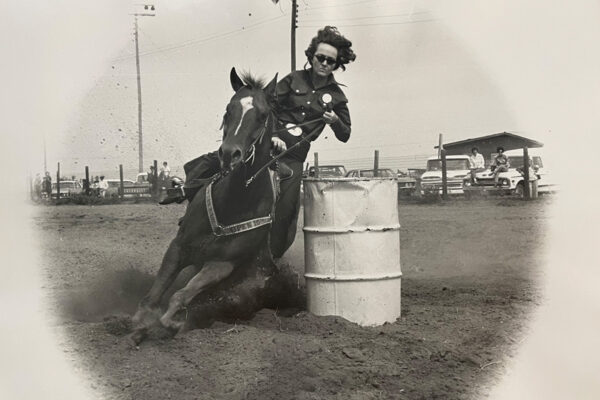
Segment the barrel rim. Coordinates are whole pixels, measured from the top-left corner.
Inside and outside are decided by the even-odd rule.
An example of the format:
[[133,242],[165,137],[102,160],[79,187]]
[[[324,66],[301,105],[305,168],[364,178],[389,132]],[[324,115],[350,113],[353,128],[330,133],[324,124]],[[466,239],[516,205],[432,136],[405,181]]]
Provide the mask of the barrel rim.
[[387,180],[394,181],[398,181],[398,178],[392,177],[325,177],[321,178],[311,177],[302,178],[302,181],[311,182],[342,182],[365,181],[383,181]]
[[348,226],[342,227],[320,226],[322,225],[317,226],[313,225],[305,226],[302,228],[304,232],[319,233],[353,233],[376,232],[398,231],[402,228],[400,224],[397,224],[389,226],[378,225],[372,226]]
[[401,271],[391,273],[384,273],[369,275],[334,275],[330,274],[308,273],[304,274],[305,279],[310,280],[314,280],[332,282],[337,282],[350,281],[354,282],[369,281],[378,281],[400,279],[403,275]]

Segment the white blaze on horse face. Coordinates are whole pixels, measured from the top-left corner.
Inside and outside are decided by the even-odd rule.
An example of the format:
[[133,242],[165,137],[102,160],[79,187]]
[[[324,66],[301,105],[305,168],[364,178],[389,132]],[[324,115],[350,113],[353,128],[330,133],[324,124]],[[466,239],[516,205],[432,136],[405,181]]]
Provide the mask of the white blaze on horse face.
[[242,124],[245,113],[254,107],[253,104],[253,97],[249,96],[241,99],[240,98],[240,103],[242,107],[242,113],[239,124],[238,125],[234,133],[234,136],[236,136]]

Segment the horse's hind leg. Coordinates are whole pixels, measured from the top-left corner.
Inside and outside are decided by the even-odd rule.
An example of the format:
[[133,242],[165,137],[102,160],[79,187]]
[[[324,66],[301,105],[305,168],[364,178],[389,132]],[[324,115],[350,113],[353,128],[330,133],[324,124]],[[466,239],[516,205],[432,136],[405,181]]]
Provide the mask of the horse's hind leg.
[[170,244],[163,258],[161,266],[150,290],[146,296],[141,300],[137,311],[132,320],[135,329],[137,330],[146,328],[155,322],[160,314],[158,308],[160,302],[164,294],[174,281],[179,273],[185,266],[182,262],[181,247],[176,238]]
[[161,324],[166,327],[171,329],[178,330],[183,326],[183,322],[177,322],[172,319],[175,314],[181,309],[188,305],[193,299],[196,296],[208,287],[221,281],[230,275],[234,268],[234,264],[230,262],[212,262],[206,264],[188,283],[184,288],[176,292],[171,298],[169,302],[169,306],[166,312],[160,319]]

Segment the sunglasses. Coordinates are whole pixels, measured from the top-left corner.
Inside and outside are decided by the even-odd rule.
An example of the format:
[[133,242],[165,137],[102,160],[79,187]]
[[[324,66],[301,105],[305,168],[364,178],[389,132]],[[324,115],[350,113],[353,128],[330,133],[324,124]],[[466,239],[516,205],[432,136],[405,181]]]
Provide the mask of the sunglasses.
[[328,65],[332,65],[336,64],[337,60],[331,57],[326,56],[322,54],[315,54],[314,58],[315,57],[320,63],[326,62]]

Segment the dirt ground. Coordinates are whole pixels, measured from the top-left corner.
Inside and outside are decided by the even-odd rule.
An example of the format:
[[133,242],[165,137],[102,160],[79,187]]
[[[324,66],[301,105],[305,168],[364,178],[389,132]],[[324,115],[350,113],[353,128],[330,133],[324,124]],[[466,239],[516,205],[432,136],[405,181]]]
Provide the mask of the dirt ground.
[[[93,381],[92,387],[106,399],[471,399],[484,397],[503,371],[526,332],[529,314],[542,299],[536,282],[542,272],[541,246],[545,238],[546,200],[527,202],[509,199],[494,199],[471,202],[463,201],[428,204],[400,203],[402,281],[402,316],[397,322],[374,328],[363,328],[338,317],[317,317],[300,310],[293,312],[263,310],[250,320],[228,324],[222,322],[169,339],[144,341],[138,349],[128,346],[126,316],[132,314],[148,287],[185,208],[179,205],[163,207],[152,204],[130,204],[95,206],[40,206],[36,221],[44,260],[45,286],[51,308],[57,312],[57,328],[67,339],[59,345],[75,367]],[[284,261],[303,274],[303,243],[301,231]]]

